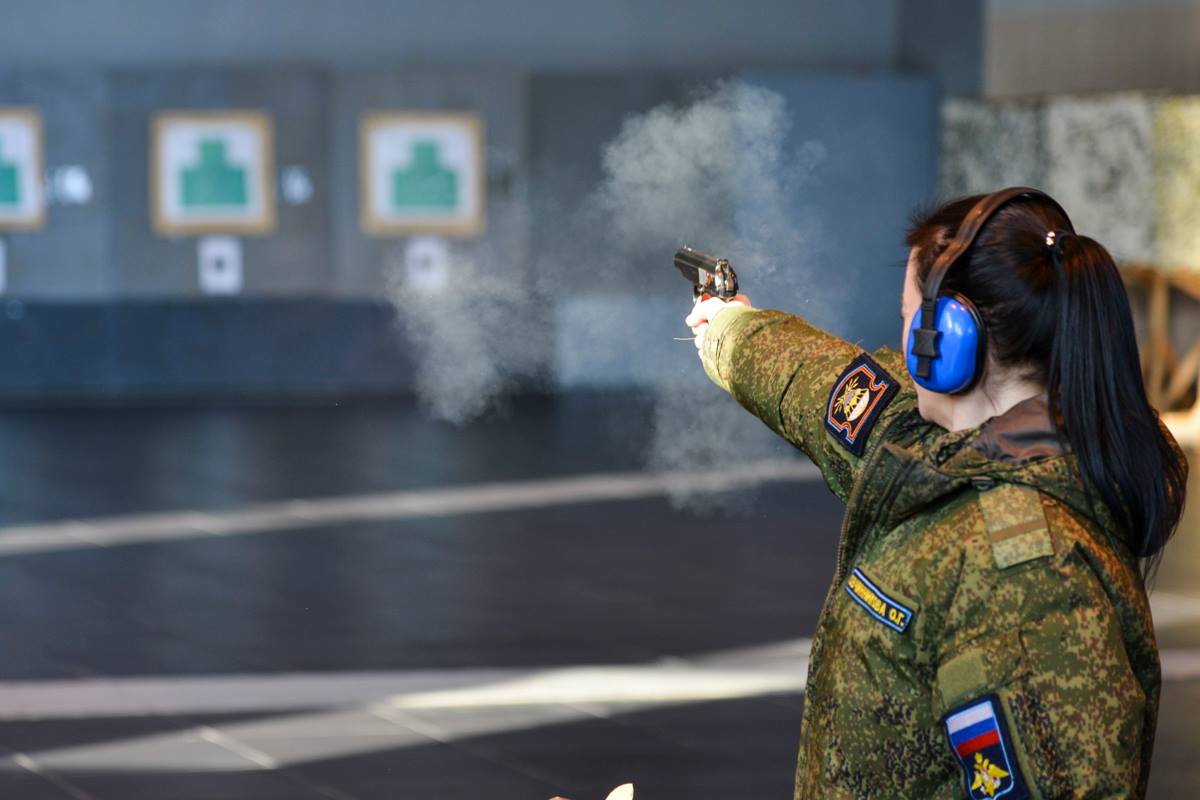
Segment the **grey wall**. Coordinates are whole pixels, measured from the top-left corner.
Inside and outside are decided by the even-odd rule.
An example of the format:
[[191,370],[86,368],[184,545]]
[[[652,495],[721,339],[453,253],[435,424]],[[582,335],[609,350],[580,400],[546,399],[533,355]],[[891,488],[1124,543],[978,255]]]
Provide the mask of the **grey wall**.
[[1014,96],[1101,90],[1162,90],[1176,92],[1200,92],[1200,3],[1195,0],[1055,0],[1054,4],[1032,0],[989,0],[986,6],[985,89],[989,96]]
[[[660,68],[698,80],[759,65],[776,69],[898,69],[928,75],[950,92],[971,93],[978,85],[980,0],[853,0],[846,2],[763,0],[748,10],[726,2],[638,1],[563,4],[532,0],[503,4],[473,0],[450,0],[437,4],[364,0],[329,3],[318,0],[97,0],[84,4],[61,1],[8,3],[0,33],[0,105],[33,105],[44,113],[48,168],[77,163],[89,170],[96,194],[85,206],[52,205],[44,232],[8,234],[8,294],[26,298],[65,301],[198,296],[195,237],[160,238],[150,228],[147,144],[152,113],[164,109],[251,108],[267,110],[275,125],[276,167],[304,166],[316,192],[308,203],[291,207],[279,196],[278,230],[270,236],[243,238],[246,296],[323,296],[378,299],[403,242],[365,238],[358,231],[357,125],[362,112],[374,108],[472,109],[484,114],[488,135],[489,229],[482,242],[456,244],[469,257],[483,249],[506,257],[515,269],[525,268],[527,154],[554,143],[526,135],[527,92],[541,92],[539,126],[557,126],[558,141],[577,140],[573,150],[544,154],[539,162],[590,185],[599,136],[571,134],[582,126],[613,133],[623,114],[667,97],[684,85]],[[570,75],[602,79],[560,86],[569,97],[557,108],[555,81]]]
[[[913,208],[936,199],[940,95],[935,84],[928,79],[886,75],[860,77],[768,74],[747,74],[747,80],[782,94],[796,114],[789,136],[792,149],[806,142],[820,142],[824,155],[807,183],[786,200],[789,215],[811,232],[804,251],[795,255],[794,267],[777,270],[761,294],[830,331],[870,349],[886,344],[897,347],[900,337],[899,302],[907,250],[903,245],[903,233]],[[754,220],[753,204],[744,218]]]
[[8,300],[0,316],[0,403],[34,404],[137,400],[166,401],[208,401],[220,397],[280,399],[404,391],[411,386],[412,366],[410,352],[396,334],[393,310],[382,303],[305,300],[242,300],[214,302],[175,300],[96,303],[45,303]]
[[[687,96],[689,88],[721,75],[752,74],[786,95],[795,112],[795,136],[821,139],[830,147],[811,196],[793,197],[795,214],[833,232],[805,256],[828,273],[811,281],[809,315],[836,328],[853,299],[888,309],[837,329],[872,341],[890,336],[894,289],[874,272],[890,260],[904,211],[932,187],[933,99],[940,89],[961,95],[977,92],[982,0],[762,0],[747,7],[722,0],[615,0],[608,2],[449,0],[439,3],[387,0],[93,0],[87,3],[46,0],[6,4],[0,35],[0,105],[35,105],[45,114],[48,167],[79,163],[89,169],[96,194],[86,206],[52,205],[46,231],[7,235],[10,297],[29,302],[6,305],[15,335],[76,337],[71,363],[111,363],[104,391],[175,381],[192,369],[208,383],[236,390],[252,365],[305,356],[289,344],[297,298],[372,309],[370,325],[348,326],[346,314],[304,308],[303,321],[321,341],[340,341],[348,352],[373,352],[367,338],[388,335],[377,305],[404,241],[366,239],[358,228],[357,128],[361,112],[377,108],[478,109],[487,124],[488,231],[481,241],[454,243],[456,253],[481,258],[515,281],[537,282],[548,239],[565,234],[545,225],[596,184],[600,150],[627,114]],[[259,107],[273,115],[277,166],[302,165],[312,177],[316,194],[306,205],[288,206],[280,196],[277,232],[244,239],[246,297],[231,304],[238,321],[261,315],[264,341],[240,340],[213,349],[179,333],[193,321],[226,324],[198,297],[195,238],[160,239],[150,226],[147,139],[154,110]],[[673,306],[682,289],[655,253],[644,265],[647,302]],[[13,362],[15,386],[37,387],[54,348]],[[596,277],[582,269],[567,274],[556,292],[584,291]],[[127,343],[162,336],[167,330],[183,344],[148,350]],[[129,316],[94,315],[87,303],[122,303]],[[867,229],[852,233],[843,226],[850,217],[864,219]],[[69,387],[71,376],[61,373],[51,383]],[[405,386],[402,369],[387,379]],[[121,319],[148,326],[134,332]],[[303,381],[279,379],[284,390]]]
[[313,181],[313,197],[301,205],[290,205],[279,193],[276,231],[264,236],[243,236],[245,296],[323,296],[378,299],[384,296],[385,272],[401,251],[402,240],[364,237],[359,228],[358,127],[361,114],[372,109],[453,109],[480,112],[487,126],[488,230],[480,240],[455,244],[468,255],[486,246],[505,256],[513,265],[524,265],[525,78],[514,70],[366,70],[173,68],[96,70],[0,70],[0,105],[33,105],[43,113],[48,168],[77,163],[88,169],[96,193],[86,205],[51,205],[44,230],[8,234],[8,294],[28,299],[91,300],[198,296],[196,236],[163,238],[152,229],[149,204],[149,142],[152,117],[158,110],[263,109],[273,121],[276,178],[283,167],[302,166]]
[[90,173],[94,194],[85,205],[50,204],[45,229],[5,235],[8,248],[8,294],[25,298],[76,300],[198,295],[195,237],[161,238],[151,228],[149,206],[149,132],[153,111],[222,108],[263,108],[274,120],[276,165],[301,164],[309,170],[318,190],[305,206],[279,205],[277,232],[269,236],[244,238],[245,290],[250,295],[311,294],[326,292],[331,284],[329,214],[327,75],[311,70],[249,70],[203,69],[137,70],[0,70],[0,105],[31,105],[41,110],[45,132],[47,168],[81,164]]
[[180,69],[176,70],[117,70],[110,75],[112,105],[108,160],[111,166],[111,195],[115,200],[108,209],[112,227],[109,289],[112,296],[133,297],[198,294],[196,237],[163,238],[151,229],[149,205],[149,132],[153,111],[242,108],[262,109],[273,119],[276,166],[298,164],[309,169],[317,189],[311,201],[298,207],[279,202],[275,234],[243,237],[245,293],[252,295],[323,293],[331,283],[330,263],[327,75],[313,70]]
[[336,0],[35,0],[5,3],[0,39],[0,62],[20,65],[74,63],[115,64],[324,64],[403,63],[454,67],[500,63],[535,69],[689,68],[701,63],[726,70],[767,62],[844,67],[885,67],[893,63],[899,0],[759,0],[747,5],[720,0],[508,0]]
[[112,106],[111,82],[104,76],[86,68],[0,70],[0,105],[33,106],[42,112],[45,145],[44,160],[47,165],[83,165],[91,176],[95,194],[87,205],[49,207],[45,229],[35,232],[6,235],[8,274],[8,293],[23,296],[48,296],[90,298],[109,296],[114,289],[110,245],[111,217],[116,204],[111,178],[109,114]]
[[983,71],[982,55],[985,15],[983,3],[957,0],[905,0],[901,5],[898,27],[896,65],[903,70],[933,77],[938,81],[943,92],[952,96],[976,96],[981,90]]

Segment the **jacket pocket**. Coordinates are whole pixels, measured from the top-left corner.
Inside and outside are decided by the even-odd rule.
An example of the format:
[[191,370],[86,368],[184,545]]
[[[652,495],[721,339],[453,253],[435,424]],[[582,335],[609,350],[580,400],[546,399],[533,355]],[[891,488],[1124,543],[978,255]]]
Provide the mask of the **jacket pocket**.
[[1029,674],[1030,670],[1020,634],[1016,629],[999,633],[993,632],[965,643],[938,665],[933,696],[935,717],[940,719],[945,713],[969,701],[997,690]]

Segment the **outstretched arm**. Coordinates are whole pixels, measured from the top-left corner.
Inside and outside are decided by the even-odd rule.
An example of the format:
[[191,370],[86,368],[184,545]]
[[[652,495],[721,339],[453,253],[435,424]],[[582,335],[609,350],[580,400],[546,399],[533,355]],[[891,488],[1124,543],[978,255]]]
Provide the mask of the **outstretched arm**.
[[708,376],[767,425],[808,455],[817,464],[830,488],[844,500],[871,446],[893,418],[914,405],[915,396],[899,355],[885,347],[871,354],[786,312],[758,310],[717,300],[708,300],[698,304],[686,322],[698,332],[697,343]]

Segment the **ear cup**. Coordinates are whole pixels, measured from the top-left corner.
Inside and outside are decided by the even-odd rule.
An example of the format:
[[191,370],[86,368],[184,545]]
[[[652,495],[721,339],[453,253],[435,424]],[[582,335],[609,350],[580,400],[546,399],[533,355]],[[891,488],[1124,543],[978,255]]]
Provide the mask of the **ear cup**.
[[939,355],[932,359],[929,378],[917,377],[917,357],[914,353],[915,337],[913,331],[922,325],[922,311],[918,308],[912,323],[905,349],[908,370],[916,383],[932,391],[945,394],[953,394],[969,390],[979,378],[984,361],[986,338],[983,324],[977,310],[969,299],[955,292],[939,295],[936,306],[934,327],[939,333],[938,345]]

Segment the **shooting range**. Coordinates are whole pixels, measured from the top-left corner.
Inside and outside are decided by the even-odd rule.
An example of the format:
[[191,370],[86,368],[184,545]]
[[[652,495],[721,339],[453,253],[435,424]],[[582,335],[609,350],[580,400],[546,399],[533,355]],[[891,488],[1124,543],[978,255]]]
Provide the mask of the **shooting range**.
[[[1048,190],[1115,256],[1132,303],[1146,394],[1195,465],[1200,426],[1200,0],[808,0],[615,2],[344,0],[11,0],[0,27],[0,798],[27,800],[654,800],[791,797],[813,635],[835,571],[844,507],[806,456],[774,434],[706,376],[684,321],[694,297],[671,258],[683,244],[728,261],[755,306],[785,310],[867,350],[899,344],[909,216],[948,198],[1023,184]],[[1195,798],[1200,784],[1200,504],[1190,503],[1149,593],[1163,681],[1148,797]]]

